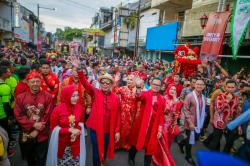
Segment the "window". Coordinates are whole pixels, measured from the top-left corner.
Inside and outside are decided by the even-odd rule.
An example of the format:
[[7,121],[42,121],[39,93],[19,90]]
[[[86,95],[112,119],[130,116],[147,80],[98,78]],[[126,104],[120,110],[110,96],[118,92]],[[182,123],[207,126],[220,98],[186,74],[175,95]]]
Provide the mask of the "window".
[[184,21],[185,17],[185,11],[180,11],[182,12],[178,12],[178,16],[177,20],[180,21]]

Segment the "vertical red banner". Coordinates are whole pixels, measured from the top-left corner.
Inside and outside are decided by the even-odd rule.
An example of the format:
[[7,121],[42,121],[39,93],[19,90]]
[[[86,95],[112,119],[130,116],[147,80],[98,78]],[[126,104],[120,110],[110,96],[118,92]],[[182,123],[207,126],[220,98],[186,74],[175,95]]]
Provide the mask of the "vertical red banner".
[[37,51],[41,51],[42,49],[42,35],[40,33],[38,38],[37,45]]
[[205,30],[202,44],[201,48],[200,57],[203,63],[204,62],[208,60],[208,61],[212,61],[216,60],[218,56],[223,45],[223,42],[226,29],[229,18],[231,14],[232,13],[228,11],[226,12],[215,12],[210,14],[209,17]]

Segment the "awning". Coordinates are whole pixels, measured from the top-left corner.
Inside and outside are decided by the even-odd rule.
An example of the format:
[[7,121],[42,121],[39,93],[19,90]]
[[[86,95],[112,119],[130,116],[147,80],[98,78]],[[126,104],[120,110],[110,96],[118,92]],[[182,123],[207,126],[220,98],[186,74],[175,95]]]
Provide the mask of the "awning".
[[155,27],[149,28],[147,30],[146,49],[149,50],[168,51],[172,51],[175,49],[175,45],[172,43],[177,39],[177,35],[179,22],[174,22],[172,23],[171,23]]

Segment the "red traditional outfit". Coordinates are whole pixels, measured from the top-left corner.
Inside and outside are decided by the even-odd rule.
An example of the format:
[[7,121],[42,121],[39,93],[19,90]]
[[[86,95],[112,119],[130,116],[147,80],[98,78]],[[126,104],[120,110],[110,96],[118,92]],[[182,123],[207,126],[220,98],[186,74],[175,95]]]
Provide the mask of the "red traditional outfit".
[[135,76],[140,78],[144,80],[148,79],[147,78],[147,73],[138,71],[136,71],[132,73],[134,74],[132,75],[136,75]]
[[237,131],[231,131],[225,132],[225,129],[228,123],[235,119],[236,117],[240,115],[241,108],[240,106],[239,97],[235,95],[231,94],[233,95],[232,99],[228,102],[227,96],[230,94],[227,92],[222,92],[217,96],[216,101],[216,106],[214,114],[213,127],[214,127],[213,132],[208,138],[205,144],[210,150],[213,150],[220,151],[220,141],[223,135],[225,135],[225,142],[226,142],[224,147],[223,150],[224,153],[230,153],[230,152],[235,140],[238,136]]
[[214,115],[214,119],[213,124],[215,128],[223,130],[227,124],[238,116],[239,116],[241,110],[240,106],[239,97],[234,95],[233,96],[232,100],[228,103],[226,100],[228,94],[226,91],[225,93],[221,93],[217,96],[216,101],[216,109]]
[[198,55],[199,55],[199,48],[197,47],[190,49],[190,44],[188,43],[184,46],[178,46],[175,50],[174,52],[175,56],[175,64],[174,73],[180,73],[184,75],[186,77],[190,77],[194,75],[196,73],[197,69],[197,65],[200,64],[201,64],[201,62]]
[[[164,124],[157,129],[162,132],[162,136],[158,141],[159,146],[156,147],[160,148],[154,152],[156,153],[153,156],[153,161],[154,165],[159,166],[174,166],[176,165],[174,161],[170,152],[170,148],[173,140],[175,136],[179,134],[180,130],[177,124],[177,119],[180,118],[181,113],[180,111],[182,106],[182,102],[179,101],[175,103],[173,103],[172,96],[168,95],[165,96],[166,100],[166,109],[164,113]],[[169,90],[173,85],[166,91],[169,93]]]
[[59,81],[57,75],[56,75],[52,72],[51,72],[45,76],[44,75],[42,81],[41,86],[42,90],[51,94],[52,98],[53,98],[54,104],[56,104],[57,94],[58,96],[59,85]]
[[166,90],[167,89],[169,85],[173,83],[174,79],[173,81],[173,77],[164,77],[162,81],[166,83],[165,88],[166,86]]
[[130,89],[128,86],[124,86],[122,87],[115,87],[114,90],[116,93],[120,95],[121,107],[121,123],[120,136],[120,140],[117,146],[117,148],[123,148],[128,150],[130,147],[130,145],[128,141],[128,137],[132,126],[132,124],[135,118],[136,112],[137,102],[135,94],[135,90],[134,88]]
[[136,99],[141,101],[141,108],[140,113],[138,117],[135,121],[132,128],[131,129],[129,140],[132,146],[135,146],[137,150],[142,150],[140,149],[145,148],[145,151],[146,155],[152,155],[157,148],[157,134],[159,125],[163,123],[161,121],[163,114],[164,110],[165,102],[162,96],[159,94],[154,95],[152,91],[150,90],[148,91],[142,92],[141,96]]
[[[166,87],[166,89],[169,89],[169,87],[174,85],[176,87],[177,97],[179,97],[184,87],[183,86],[181,83],[176,84],[175,82],[169,82]],[[167,90],[165,95],[168,95],[167,92],[168,94]]]
[[81,83],[80,80],[76,83],[75,84],[73,76],[71,76],[67,78],[62,81],[60,85],[59,90],[57,101],[57,103],[60,103],[61,101],[61,93],[60,93],[62,89],[66,86],[70,85],[74,85],[77,86],[78,94],[79,94],[79,98],[78,102],[82,105],[84,110],[89,107],[91,107],[91,96],[87,94],[86,90],[85,89]]
[[[16,119],[21,126],[24,133],[29,133],[34,130],[33,126],[35,122],[46,122],[48,121],[50,113],[52,109],[52,101],[51,97],[47,92],[39,91],[38,93],[34,94],[29,91],[31,90],[27,90],[26,92],[20,94],[16,97],[14,110],[14,114]],[[44,130],[40,131],[38,137],[38,141],[44,141],[48,139],[49,133],[49,129],[48,122],[45,127]],[[40,79],[40,77],[39,73],[33,72],[32,72],[26,76],[26,80],[28,80],[36,77]]]
[[[95,132],[97,140],[98,149],[99,160],[104,161],[106,156],[107,157],[112,159],[114,158],[115,142],[114,137],[115,139],[115,133],[119,133],[120,131],[120,123],[119,100],[115,93],[111,92],[107,94],[106,95],[103,91],[93,87],[86,79],[83,73],[84,72],[78,72],[79,79],[89,95],[93,98],[92,107],[92,109],[88,119],[86,123],[86,127],[87,126]],[[104,134],[108,134],[109,138],[108,139],[108,145],[106,155],[105,157],[104,153],[105,155],[104,143],[106,143],[104,139]]]
[[78,129],[81,130],[81,128],[79,125],[80,122],[84,123],[84,115],[82,105],[78,103],[79,104],[73,105],[71,103],[71,97],[73,93],[73,92],[77,90],[76,86],[72,85],[68,85],[70,86],[65,86],[61,93],[61,101],[62,103],[57,106],[56,106],[51,115],[50,120],[50,126],[51,132],[57,126],[61,127],[59,134],[58,151],[58,157],[59,159],[63,157],[65,150],[65,149],[68,145],[71,149],[72,155],[74,159],[79,156],[80,150],[80,136],[79,136],[74,140],[76,141],[71,141],[71,134],[69,130],[71,123],[69,118],[70,116],[74,116],[74,125],[73,127]]
[[[22,130],[21,135],[21,139],[20,145],[23,156],[27,159],[28,165],[35,165],[38,163],[45,165],[47,149],[47,145],[49,136],[49,124],[48,122],[51,110],[52,110],[53,104],[51,96],[49,93],[42,91],[38,91],[37,93],[33,93],[32,94],[30,90],[18,95],[15,100],[15,104],[14,111],[15,118],[20,125]],[[43,130],[39,131],[37,137],[33,138],[30,135],[30,133],[35,131],[36,129],[33,127],[36,122],[44,122],[45,126]],[[34,78],[40,78],[39,73],[33,72],[26,76],[27,80]]]
[[29,88],[27,84],[27,83],[22,80],[20,81],[19,81],[16,87],[14,92],[14,96],[15,98],[20,94],[29,90]]
[[[47,122],[49,118],[50,112],[52,109],[52,100],[50,95],[46,92],[42,92],[42,91],[34,95],[29,91],[27,91],[17,96],[16,100],[15,101],[14,114],[16,119],[21,126],[23,131],[28,133],[32,131],[34,123],[38,121],[39,122]],[[42,131],[40,132],[38,136],[38,140],[42,142],[43,141],[47,140],[49,136],[49,128],[46,124],[46,128]]]

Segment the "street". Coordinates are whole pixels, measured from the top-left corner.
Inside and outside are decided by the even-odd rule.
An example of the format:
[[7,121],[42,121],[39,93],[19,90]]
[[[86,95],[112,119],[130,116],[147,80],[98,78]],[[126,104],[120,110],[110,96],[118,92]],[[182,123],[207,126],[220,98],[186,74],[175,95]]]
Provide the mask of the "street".
[[[124,151],[116,151],[115,155],[115,159],[112,161],[113,160],[108,160],[107,162],[107,166],[128,166],[128,153]],[[185,155],[180,153],[178,146],[176,143],[173,143],[171,150],[172,155],[177,165],[178,166],[189,166],[189,165],[185,160]],[[16,155],[11,158],[11,166],[27,166],[26,162],[23,160],[22,160],[19,147]],[[86,166],[93,166],[92,163],[92,151],[91,147],[90,138],[89,136],[86,137],[87,151],[87,157]],[[144,160],[144,152],[142,151],[136,155],[135,163],[136,161],[136,166],[143,166]],[[205,149],[201,142],[197,142],[193,149],[193,157],[197,150]]]
[[[57,165],[78,165],[94,166],[92,152],[100,151],[100,156],[104,156],[103,152],[107,145],[107,139],[114,137],[117,142],[120,136],[120,147],[127,148],[127,140],[136,142],[138,147],[145,147],[146,151],[154,155],[156,165],[175,165],[172,159],[168,163],[170,145],[171,154],[177,166],[185,166],[198,165],[196,154],[201,150],[209,150],[224,153],[250,163],[250,115],[250,57],[250,0],[88,0],[0,0],[0,165],[9,156],[11,166],[34,166],[40,162],[42,166],[47,150],[45,145],[51,131],[59,128],[56,138],[51,137],[58,145],[58,152],[49,150],[55,164],[57,155],[62,159]],[[128,150],[117,150],[113,160],[107,159],[105,166],[128,166]],[[86,137],[86,162],[79,148],[83,145],[79,135],[85,134],[79,124],[84,123],[96,132],[96,137],[91,135],[92,141],[96,140],[92,148],[89,131]],[[187,144],[194,144],[190,153],[190,146],[187,146],[187,155],[180,152],[176,139],[180,129],[184,134],[180,137],[187,138]],[[232,165],[240,166],[220,157],[211,157],[199,157],[199,164],[203,165],[201,159],[210,166],[220,165],[208,163],[216,159],[223,162],[227,161]],[[22,140],[29,146],[23,153],[29,158],[28,164],[23,158],[18,140],[20,131]],[[136,153],[135,166],[144,166],[144,150]],[[111,138],[108,151],[113,155],[115,144]],[[205,141],[206,147],[199,141],[193,141],[199,137]],[[150,158],[146,156],[145,165],[150,165]],[[39,140],[44,142],[30,144],[29,139],[33,141]],[[161,153],[156,154],[156,147]],[[94,161],[98,161],[98,156]]]

